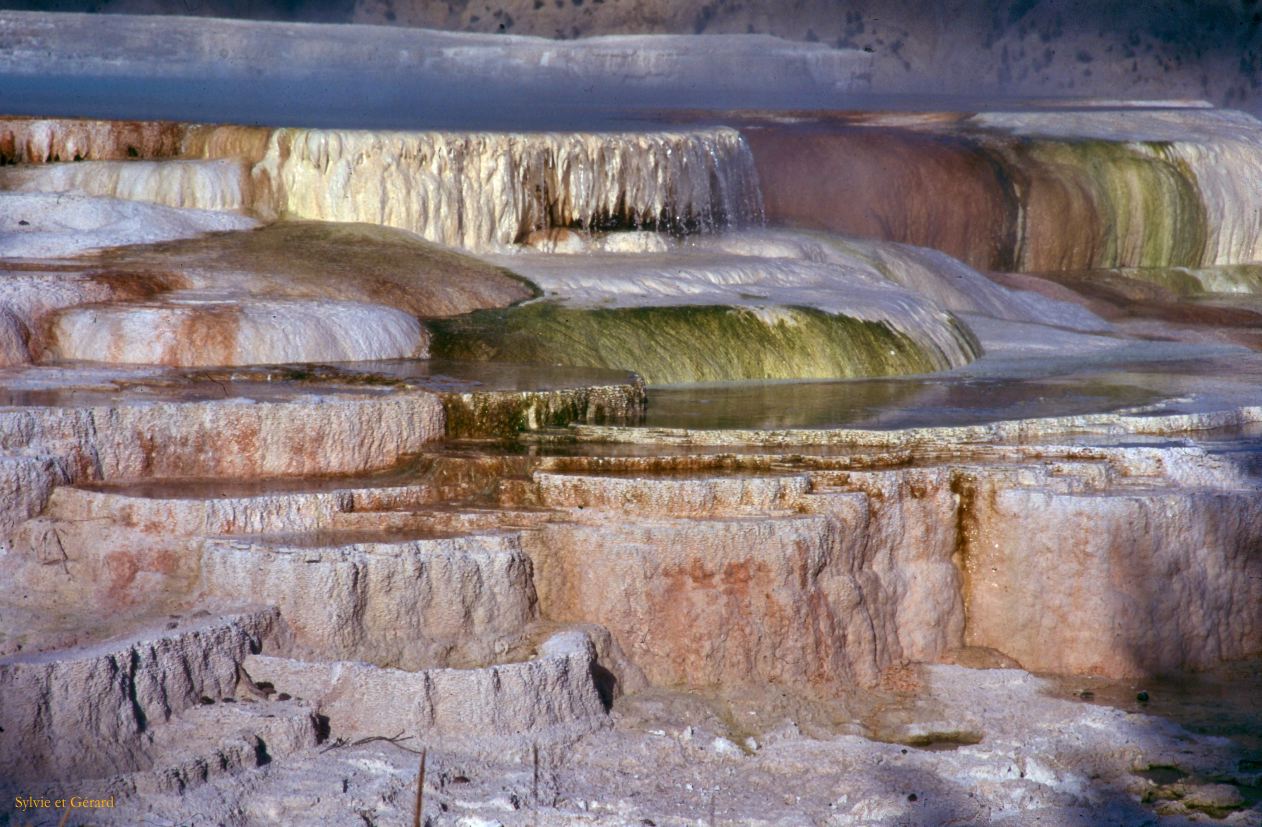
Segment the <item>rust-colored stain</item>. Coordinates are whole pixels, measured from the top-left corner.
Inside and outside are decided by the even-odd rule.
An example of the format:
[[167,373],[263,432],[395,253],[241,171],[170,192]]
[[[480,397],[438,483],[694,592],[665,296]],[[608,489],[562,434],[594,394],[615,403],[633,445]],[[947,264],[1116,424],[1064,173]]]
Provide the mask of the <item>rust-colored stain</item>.
[[174,290],[188,288],[190,283],[186,276],[172,271],[109,269],[93,269],[88,272],[88,280],[111,290],[111,297],[116,301],[134,301],[152,298],[160,294]]
[[961,137],[896,128],[853,126],[838,122],[828,125],[768,127],[743,131],[754,155],[769,220],[790,225],[937,248],[978,268],[1012,269],[1020,208],[1001,164],[976,144]]
[[[833,619],[826,598],[816,590],[799,588],[813,581],[806,569],[807,550],[802,546],[786,569],[755,558],[719,561],[696,557],[663,567],[641,586],[641,593],[631,604],[643,606],[643,613],[632,617],[612,615],[601,606],[579,607],[589,619],[595,614],[621,639],[642,641],[635,649],[636,660],[659,682],[700,686],[754,680],[776,680],[785,676],[785,664],[799,662],[831,648]],[[812,680],[821,683],[836,679],[829,661]],[[819,614],[825,619],[818,624],[813,618]]]
[[128,550],[112,552],[106,556],[105,563],[108,581],[107,595],[111,603],[115,605],[127,605],[135,602],[135,596],[128,593],[130,587],[141,570],[141,565],[137,557],[137,552]]
[[178,348],[164,355],[163,364],[174,365],[198,364],[203,365],[231,365],[241,361],[237,343],[241,324],[240,308],[235,305],[221,305],[202,308],[181,318],[176,340],[179,344]]
[[119,160],[131,158],[164,158],[178,155],[187,128],[187,124],[165,121],[109,121],[69,118],[50,119],[21,117],[0,117],[0,164],[39,164],[88,160]]

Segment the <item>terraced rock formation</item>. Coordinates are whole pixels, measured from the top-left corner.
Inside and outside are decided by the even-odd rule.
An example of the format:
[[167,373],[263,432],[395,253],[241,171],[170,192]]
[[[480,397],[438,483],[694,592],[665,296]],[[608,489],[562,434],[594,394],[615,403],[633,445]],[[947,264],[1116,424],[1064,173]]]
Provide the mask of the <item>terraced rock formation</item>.
[[[111,802],[66,817],[94,824],[626,824],[1261,823],[1257,660],[1262,651],[1262,369],[1254,303],[1258,197],[1248,184],[1262,125],[1223,112],[1138,113],[1129,121],[1092,111],[851,122],[829,113],[802,134],[755,113],[730,126],[568,133],[419,132],[5,120],[0,198],[24,216],[0,226],[0,798],[0,823],[58,823],[70,795]],[[863,164],[890,150],[965,183],[911,201],[900,187],[803,191],[804,208],[826,223],[865,215],[829,207],[863,195],[967,243],[946,253],[915,234],[793,227],[783,194],[801,176],[784,144],[818,142],[828,163]],[[983,172],[1007,187],[995,201],[952,199],[988,188]],[[958,227],[933,217],[962,203]]]
[[[322,456],[301,476],[275,477],[267,468],[164,482],[162,466],[54,488],[38,516],[15,528],[5,556],[6,581],[23,585],[6,596],[5,697],[31,700],[5,705],[4,760],[19,781],[93,778],[102,795],[123,796],[130,814],[172,812],[164,794],[227,783],[213,774],[170,784],[171,743],[202,762],[217,754],[221,773],[306,753],[311,783],[337,784],[327,746],[400,733],[463,767],[544,753],[555,775],[600,773],[556,749],[593,737],[652,742],[627,711],[661,694],[659,715],[685,714],[687,697],[749,698],[784,693],[758,716],[821,715],[883,686],[908,662],[952,661],[977,651],[1042,672],[1131,678],[1211,665],[1254,653],[1262,644],[1260,602],[1258,478],[1232,458],[1193,445],[1134,447],[1057,442],[1056,433],[1116,430],[1133,422],[1148,432],[1179,430],[1179,420],[1151,424],[1115,416],[1045,422],[1042,439],[1026,444],[934,442],[929,433],[885,432],[883,445],[866,448],[834,435],[835,450],[669,448],[628,453],[555,432],[528,455],[476,446],[414,447],[409,465],[389,470],[383,455]],[[984,763],[995,760],[990,721],[965,705],[951,722],[875,720],[855,733],[911,743],[955,738],[987,745],[956,750]],[[769,770],[754,745],[773,738],[759,723],[715,729],[716,755],[756,779]],[[1176,742],[1153,735],[1096,767],[1121,792],[1139,789],[1126,764],[1159,764]],[[224,730],[195,720],[228,701],[247,754],[225,759]],[[284,808],[289,782],[266,772],[248,795]],[[1247,783],[1210,741],[1192,749],[1210,772]],[[94,747],[67,751],[56,733],[90,722]],[[1065,797],[1058,806],[1091,807],[1066,777],[1037,782]],[[435,799],[472,814],[497,805],[453,797],[441,785]],[[384,797],[374,804],[386,822],[406,815],[406,802]],[[658,804],[681,819],[704,810],[681,798]],[[565,797],[542,809],[563,818],[577,802]],[[988,795],[1006,796],[1026,782],[1013,777]],[[1139,572],[1164,571],[1159,590]],[[245,596],[267,609],[231,608]],[[640,429],[620,432],[643,443]]]

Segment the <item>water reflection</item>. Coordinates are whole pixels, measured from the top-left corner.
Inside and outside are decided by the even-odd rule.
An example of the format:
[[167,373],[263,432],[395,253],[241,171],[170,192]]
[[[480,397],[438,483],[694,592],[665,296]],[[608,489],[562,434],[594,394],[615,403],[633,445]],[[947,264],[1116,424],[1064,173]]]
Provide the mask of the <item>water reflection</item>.
[[749,428],[761,429],[854,427],[886,429],[972,425],[996,421],[1110,412],[1150,404],[1160,399],[1162,394],[1150,387],[1102,378],[1036,380],[1015,378],[920,378],[916,379],[872,379],[808,383],[748,384],[707,387],[656,388],[651,391],[646,426],[706,429]]

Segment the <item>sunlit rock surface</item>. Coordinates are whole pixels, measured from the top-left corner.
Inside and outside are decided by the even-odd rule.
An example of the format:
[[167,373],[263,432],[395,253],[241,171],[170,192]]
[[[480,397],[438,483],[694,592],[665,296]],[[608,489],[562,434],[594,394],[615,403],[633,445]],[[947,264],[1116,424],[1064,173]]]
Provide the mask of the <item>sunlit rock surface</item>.
[[548,226],[649,225],[665,229],[695,225],[707,227],[759,218],[760,199],[749,151],[736,131],[723,129],[677,134],[400,134],[318,130],[277,130],[270,135],[266,153],[254,167],[257,209],[303,218],[374,223],[411,230],[433,241],[475,249],[511,243],[535,229]]
[[[3,343],[8,364],[55,360],[199,366],[358,361],[426,356],[429,336],[417,317],[444,316],[507,304],[534,295],[534,287],[506,271],[429,244],[409,234],[373,226],[308,224],[299,222],[244,232],[223,233],[168,244],[125,246],[44,268],[29,262],[16,265],[2,285],[11,320]],[[179,210],[172,234],[194,235],[199,230],[251,225],[250,219]],[[94,236],[74,236],[68,246],[54,233],[34,233],[42,245],[61,252]],[[74,199],[69,202],[92,217],[122,202]],[[164,231],[159,211],[156,223],[141,225],[146,236]],[[211,218],[202,228],[196,223],[203,215]],[[18,246],[29,236],[16,232]],[[29,254],[29,243],[17,248]]]
[[[650,133],[462,133],[212,127],[191,129],[171,124],[172,130],[185,132],[182,149],[190,158],[159,161],[89,161],[0,170],[0,190],[66,192],[153,202],[168,206],[218,210],[249,209],[262,215],[376,224],[411,230],[432,241],[479,250],[512,243],[538,229],[553,226],[649,226],[659,229],[709,228],[760,219],[761,203],[752,159],[740,134],[730,129]],[[45,133],[82,129],[82,121],[12,121],[9,129],[26,144],[45,139]]]
[[[1169,723],[1035,694],[1036,680],[1020,671],[908,670],[904,661],[979,658],[1073,672],[1083,664],[1047,663],[1048,641],[1077,635],[1079,658],[1099,654],[1084,671],[1121,677],[1186,666],[1182,659],[1257,650],[1260,630],[1247,617],[1219,620],[1256,603],[1257,557],[1245,551],[1210,582],[1202,572],[1220,549],[1194,540],[1131,562],[1148,567],[1169,554],[1188,555],[1146,599],[1128,588],[1144,581],[1085,569],[1074,587],[1059,564],[1078,555],[1118,566],[1134,540],[1124,529],[1144,501],[1151,537],[1187,537],[1215,522],[1204,504],[1215,499],[1238,515],[1232,531],[1251,531],[1257,479],[1231,454],[1213,456],[1198,448],[1093,447],[1048,441],[1095,425],[1103,432],[1143,418],[1114,415],[1044,424],[1041,444],[943,443],[929,451],[931,432],[895,431],[871,448],[832,453],[603,452],[597,447],[536,457],[438,448],[409,475],[242,487],[210,480],[180,485],[129,484],[59,489],[39,531],[34,524],[10,543],[9,567],[28,557],[22,582],[49,602],[73,586],[61,569],[87,574],[111,558],[159,576],[174,641],[193,609],[242,591],[278,605],[284,626],[263,641],[263,655],[243,657],[235,689],[192,676],[192,692],[217,708],[226,696],[282,712],[288,702],[328,715],[332,753],[307,747],[298,727],[274,757],[286,774],[253,788],[257,806],[280,807],[291,782],[335,777],[343,749],[389,765],[398,748],[350,742],[399,731],[423,733],[439,776],[425,795],[468,812],[492,812],[495,794],[475,785],[503,761],[524,760],[522,801],[564,820],[576,812],[570,799],[531,798],[531,760],[590,800],[601,800],[613,778],[669,746],[672,766],[696,781],[716,771],[759,789],[812,755],[881,757],[921,768],[908,787],[932,809],[967,787],[981,810],[1066,816],[1114,808],[1125,824],[1145,812],[1137,799],[1158,787],[1132,772],[1172,763],[1189,777],[1247,783],[1229,743],[1190,736]],[[168,755],[131,734],[91,759],[130,808],[207,808],[239,769],[186,784],[180,797],[146,779]],[[870,811],[882,776],[845,760],[831,770],[861,793],[838,805],[832,782],[815,774],[785,812]],[[136,584],[81,595],[76,612],[112,605],[115,625],[144,605]],[[705,818],[709,804],[682,793],[633,805],[640,817]],[[1038,570],[1019,548],[1037,535],[1055,572],[1014,601],[1003,594]],[[1096,556],[1067,517],[1074,509],[1118,530],[1091,534],[1114,552]],[[610,635],[547,642],[537,626],[596,622]],[[1177,615],[1206,625],[1153,625],[1149,614],[1165,597],[1202,606]],[[1030,639],[993,630],[1030,629],[1013,611],[1059,620]],[[189,560],[145,570],[144,546]],[[150,727],[155,746],[190,713],[172,709],[169,722]],[[907,813],[907,792],[880,805],[887,821]],[[748,812],[738,787],[722,787],[730,813]],[[1214,653],[1201,647],[1208,630],[1234,631]],[[194,734],[184,748],[212,755],[216,741]],[[1088,735],[1100,739],[1088,759],[1070,757]],[[1186,421],[1152,421],[1149,430],[1177,434]],[[1020,506],[1030,497],[1061,498],[1054,509]],[[449,761],[474,787],[442,781]],[[327,576],[327,596],[313,602],[303,594]],[[75,753],[66,770],[100,774]],[[1005,769],[1021,753],[1026,776]],[[406,814],[386,796],[375,806]],[[628,428],[625,438],[663,439]],[[2,662],[17,681],[19,659]],[[54,648],[37,656],[69,662]]]
[[[673,110],[609,127],[350,129],[278,108],[262,121],[311,128],[5,119],[0,130],[0,199],[36,216],[0,224],[0,798],[88,793],[117,798],[100,824],[1180,824],[1211,816],[1227,824],[1257,824],[1262,692],[1262,423],[1256,196],[1251,185],[1260,126],[1218,110],[843,115],[678,110],[687,98],[816,72],[808,87],[836,91],[852,53],[813,47],[782,55],[765,39],[558,44],[383,31],[371,47],[359,32],[178,21],[146,66],[226,64],[207,89],[257,62],[261,48],[295,72],[325,62],[307,83],[353,73],[373,47],[381,70],[465,71],[462,89],[550,82],[570,96],[625,90],[620,112],[644,89]],[[36,89],[44,56],[91,29],[0,15]],[[501,117],[554,99],[543,93],[496,111],[495,92],[461,93]],[[760,64],[791,75],[716,77],[768,46]],[[64,62],[63,71],[103,74],[95,46]],[[119,34],[124,44],[162,27],[152,20]]]
[[21,193],[0,191],[0,256],[7,258],[45,258],[72,255],[91,250],[130,244],[150,243],[194,236],[208,232],[247,229],[258,225],[254,219],[234,213],[176,209],[109,198],[95,198],[72,194]]
[[161,161],[89,161],[0,170],[0,188],[17,192],[57,192],[155,203],[170,207],[210,210],[241,210],[254,207],[248,165],[239,160],[194,161],[174,159]]
[[145,303],[119,303],[103,306],[83,306],[57,313],[50,321],[50,343],[45,353],[45,359],[184,366],[227,366],[305,362],[334,362],[423,357],[428,355],[427,337],[415,318],[401,311],[383,306],[341,301],[255,299],[237,300],[180,293]]
[[[273,632],[279,618],[274,609],[191,622],[172,634],[159,628],[142,631],[130,640],[117,640],[65,652],[57,659],[32,655],[9,655],[3,659],[5,744],[0,748],[6,776],[28,779],[73,776],[101,776],[138,768],[146,763],[145,749],[153,739],[149,728],[195,706],[200,695],[223,693],[235,685],[239,661]],[[86,745],[69,745],[59,734],[68,726],[89,732]],[[35,732],[22,722],[39,718],[43,725]]]
[[254,232],[221,234],[164,245],[127,247],[103,252],[84,261],[86,267],[154,274],[175,269],[190,288],[212,293],[228,292],[298,299],[334,299],[370,303],[396,308],[418,317],[442,317],[511,304],[536,295],[531,285],[512,272],[421,240],[412,234],[370,225],[311,222],[278,222]]

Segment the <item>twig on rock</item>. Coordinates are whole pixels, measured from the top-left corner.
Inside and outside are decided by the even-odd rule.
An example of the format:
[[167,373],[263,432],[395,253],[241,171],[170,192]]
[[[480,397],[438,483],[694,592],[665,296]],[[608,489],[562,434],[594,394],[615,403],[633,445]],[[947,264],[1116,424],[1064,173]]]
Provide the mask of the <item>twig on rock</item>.
[[321,753],[348,746],[354,747],[376,742],[387,742],[409,753],[420,755],[424,753],[424,749],[419,750],[403,745],[401,741],[412,740],[414,736],[405,736],[401,732],[394,736],[369,736],[350,742],[343,738],[337,738],[329,745],[322,749]]
[[426,769],[427,750],[423,748],[420,752],[420,765],[417,783],[416,800],[413,823],[413,827],[421,827],[422,823],[424,784]]

